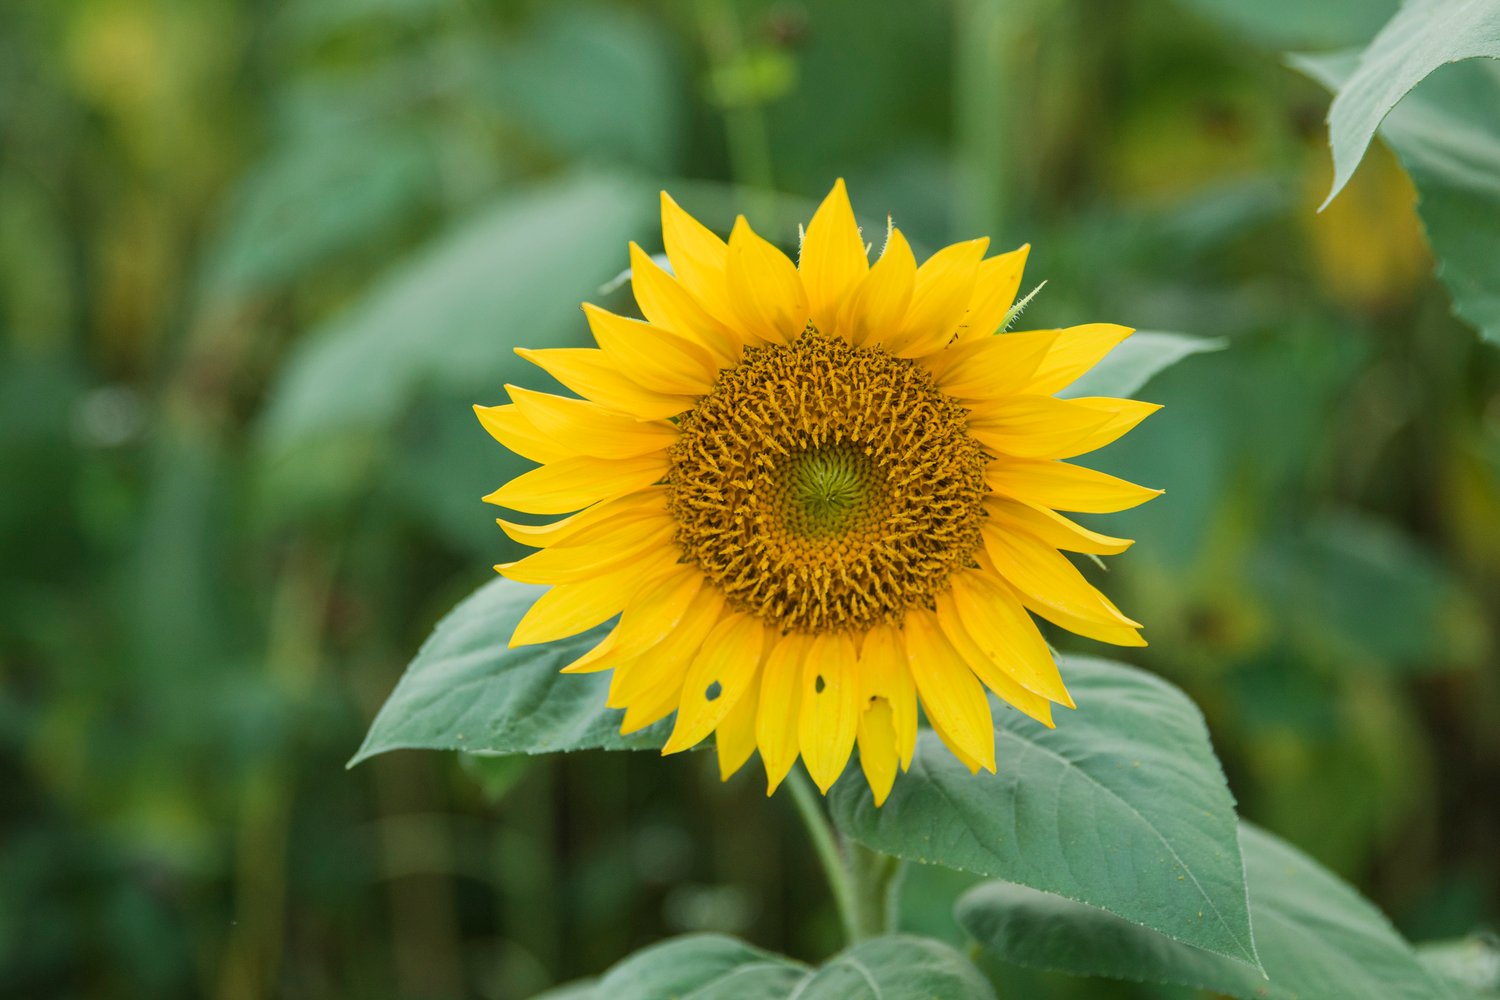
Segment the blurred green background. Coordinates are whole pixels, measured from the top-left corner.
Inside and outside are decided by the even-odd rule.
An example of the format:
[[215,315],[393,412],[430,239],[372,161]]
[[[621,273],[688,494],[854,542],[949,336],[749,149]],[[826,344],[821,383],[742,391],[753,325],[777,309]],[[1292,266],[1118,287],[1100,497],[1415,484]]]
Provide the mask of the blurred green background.
[[[436,618],[512,553],[479,498],[517,470],[474,422],[469,403],[500,401],[504,381],[544,386],[510,348],[583,342],[582,298],[625,310],[626,239],[659,252],[655,191],[664,186],[722,232],[741,209],[785,247],[836,176],[845,176],[869,230],[891,213],[920,248],[989,233],[997,249],[1032,242],[1027,285],[1048,280],[1023,327],[1103,320],[1229,339],[1226,351],[1188,358],[1141,393],[1168,408],[1093,463],[1168,492],[1108,528],[1140,540],[1103,581],[1153,642],[1128,656],[1179,683],[1202,705],[1241,809],[1355,883],[1416,940],[1458,936],[1500,919],[1500,359],[1448,313],[1403,174],[1381,147],[1327,212],[1326,93],[1285,67],[1281,52],[1362,44],[1394,9],[1394,2],[967,0],[643,3],[423,0],[10,0],[0,11],[0,995],[22,997],[514,998],[604,968],[634,948],[676,932],[717,928],[809,960],[837,947],[838,929],[815,863],[783,795],[767,803],[755,767],[721,787],[708,755],[590,754],[530,760],[404,752],[344,771],[367,723]],[[958,940],[948,909],[959,875],[914,869],[906,878],[905,926]],[[1002,997],[1182,996],[1175,992],[996,969]]]

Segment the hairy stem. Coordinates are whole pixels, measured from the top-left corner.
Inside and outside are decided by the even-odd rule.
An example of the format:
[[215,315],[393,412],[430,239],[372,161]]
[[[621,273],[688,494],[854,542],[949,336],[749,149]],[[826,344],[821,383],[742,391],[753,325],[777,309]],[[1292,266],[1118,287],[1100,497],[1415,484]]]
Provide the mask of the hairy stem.
[[836,835],[828,821],[820,796],[806,775],[795,768],[787,778],[794,802],[809,834],[832,891],[846,940],[850,943],[881,935],[894,927],[901,861]]
[[846,939],[851,942],[861,939],[861,923],[853,874],[840,849],[821,802],[821,798],[809,778],[799,769],[794,767],[787,779],[795,806],[807,830],[832,891]]

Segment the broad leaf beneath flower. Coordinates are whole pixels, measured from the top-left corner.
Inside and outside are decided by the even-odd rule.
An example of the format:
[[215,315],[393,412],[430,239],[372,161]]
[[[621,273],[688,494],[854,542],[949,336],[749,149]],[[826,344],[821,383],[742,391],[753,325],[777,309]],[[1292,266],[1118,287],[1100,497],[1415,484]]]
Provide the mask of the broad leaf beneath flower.
[[1339,1000],[1346,997],[1380,997],[1395,1000],[1445,1000],[1454,994],[1427,970],[1379,912],[1339,879],[1281,840],[1246,823],[1241,828],[1256,943],[1267,976],[1241,964],[1174,941],[1098,909],[1012,884],[997,881],[974,888],[959,901],[957,919],[990,955],[1007,962],[1083,975],[1179,984],[1247,1000]]
[[845,834],[876,850],[914,860],[1001,878],[1101,908],[1177,940],[1256,968],[1233,802],[1197,708],[1181,691],[1156,677],[1121,664],[1085,657],[1062,657],[1060,666],[1079,708],[1058,714],[1054,730],[994,702],[997,774],[972,774],[941,747],[936,733],[923,731],[910,772],[897,778],[888,803],[877,809],[857,772],[846,773],[830,797],[834,821]]
[[733,938],[716,935],[692,935],[656,944],[620,962],[597,981],[566,986],[542,995],[535,1000],[659,1000],[666,997],[690,997],[694,1000],[977,1000],[993,1000],[995,994],[979,971],[958,952],[936,940],[900,935],[875,938],[849,948],[816,969],[761,950]]

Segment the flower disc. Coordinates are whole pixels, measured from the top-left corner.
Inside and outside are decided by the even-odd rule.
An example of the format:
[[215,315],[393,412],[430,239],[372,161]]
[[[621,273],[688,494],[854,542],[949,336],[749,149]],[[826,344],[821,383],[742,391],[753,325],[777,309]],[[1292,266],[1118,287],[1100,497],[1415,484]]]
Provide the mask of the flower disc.
[[687,558],[724,592],[728,603],[784,630],[865,629],[879,623],[898,625],[911,605],[932,608],[954,570],[971,564],[980,540],[985,458],[966,428],[964,408],[938,390],[930,374],[912,361],[822,336],[810,329],[791,344],[747,348],[742,364],[723,373],[710,393],[680,420],[681,435],[670,452],[667,508],[679,525],[677,540]]

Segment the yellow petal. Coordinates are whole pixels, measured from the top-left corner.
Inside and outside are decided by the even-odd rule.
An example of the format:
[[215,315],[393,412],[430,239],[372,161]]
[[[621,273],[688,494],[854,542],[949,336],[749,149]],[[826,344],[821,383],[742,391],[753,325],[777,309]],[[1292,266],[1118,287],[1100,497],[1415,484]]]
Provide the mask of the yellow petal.
[[649,556],[640,564],[627,567],[578,583],[557,585],[548,590],[534,603],[517,624],[509,643],[511,647],[547,642],[579,633],[602,623],[619,614],[632,593],[637,592],[643,580],[654,581],[677,566],[675,553],[667,556]]
[[642,490],[596,504],[566,518],[543,525],[528,525],[497,519],[498,523],[509,537],[518,543],[534,547],[546,547],[567,541],[580,545],[588,536],[585,532],[606,532],[616,525],[639,520],[671,521],[666,511],[666,486],[649,486]]
[[980,770],[985,768],[983,761],[970,754],[963,745],[956,741],[944,726],[936,719],[929,716],[929,723],[933,731],[939,738],[947,749],[973,774],[977,774]]
[[995,772],[994,728],[989,703],[978,679],[944,635],[933,612],[919,608],[908,612],[904,622],[905,645],[919,696],[930,722],[954,745],[987,770]]
[[545,437],[562,445],[571,453],[607,458],[631,457],[668,448],[677,441],[678,429],[667,421],[642,421],[611,411],[593,402],[538,392],[507,384],[506,389],[525,418]]
[[707,350],[679,335],[644,322],[616,315],[585,302],[583,309],[596,340],[610,361],[629,379],[654,392],[697,397],[707,393],[718,375],[718,367]]
[[[752,684],[750,689],[731,709],[715,730],[716,751],[721,780],[726,781],[746,763],[756,747],[756,723],[758,710],[760,684]],[[768,634],[764,641],[771,641]]]
[[1123,647],[1144,647],[1148,644],[1135,627],[1073,615],[1054,605],[1047,605],[1020,591],[1007,582],[1006,587],[1029,611],[1052,622],[1070,632],[1105,643]]
[[666,718],[676,707],[680,691],[680,677],[672,677],[655,687],[642,693],[626,707],[620,730],[622,735],[628,735]]
[[634,589],[620,621],[621,643],[628,648],[644,650],[664,641],[682,621],[690,607],[706,605],[717,610],[722,607],[714,593],[702,601],[698,600],[701,591],[705,589],[705,579],[697,566],[679,565],[652,587]]
[[814,639],[803,668],[798,734],[802,757],[813,780],[825,794],[842,773],[854,745],[861,704],[854,643],[847,633],[819,633]]
[[[970,636],[975,646],[1002,671],[1028,692],[1047,700],[1074,707],[1052,654],[1036,626],[1019,601],[1000,581],[988,579],[981,571],[966,570],[953,575],[951,593],[938,600],[938,619],[950,638],[960,628]],[[1040,717],[992,685],[998,694],[1035,718]]]
[[739,216],[729,238],[728,280],[730,293],[746,332],[768,343],[789,343],[803,332],[809,318],[808,296],[794,265],[780,250],[753,232],[744,217]]
[[563,459],[540,467],[515,478],[483,499],[487,502],[530,513],[541,514],[557,514],[578,511],[594,503],[636,491],[656,483],[666,475],[669,463],[665,451],[626,459],[609,460],[586,456]]
[[1088,582],[1066,556],[1027,533],[1003,531],[986,521],[981,530],[985,550],[999,572],[1011,586],[1030,599],[1028,606],[1035,606],[1044,617],[1054,621],[1049,612],[1055,610],[1072,617],[1105,624],[1139,628],[1141,624],[1123,616],[1104,595]]
[[756,730],[756,740],[768,778],[768,795],[772,794],[789,772],[798,755],[798,736],[802,669],[809,651],[810,639],[803,633],[791,633],[777,639],[763,665]]
[[677,280],[699,303],[707,312],[732,329],[739,330],[740,326],[728,291],[727,276],[728,251],[725,243],[680,207],[664,190],[661,195],[663,240],[666,252]]
[[632,605],[622,617],[623,636],[619,645],[632,651],[634,657],[616,666],[606,704],[612,708],[628,707],[670,680],[675,689],[674,709],[681,695],[684,678],[693,659],[710,633],[724,616],[725,610],[722,594],[713,586],[704,586],[687,604],[677,622],[664,632],[657,628],[654,635],[642,627],[651,624],[632,615],[631,611],[646,611],[644,604]]
[[1106,513],[1132,508],[1161,495],[1162,491],[1142,487],[1103,473],[1057,461],[1040,461],[1004,458],[988,464],[986,471],[986,483],[995,493],[1033,505],[1081,513]]
[[1006,397],[1028,388],[1028,382],[1056,339],[1055,332],[1044,331],[998,335],[957,343],[945,350],[924,357],[920,360],[946,394],[964,400],[983,400]]
[[663,755],[680,752],[698,744],[717,728],[735,705],[751,690],[758,678],[764,629],[759,620],[751,615],[736,613],[722,620],[704,641],[687,672],[673,732],[663,749]]
[[991,335],[999,329],[1016,298],[1029,250],[1029,243],[1015,250],[982,261],[978,270],[975,288],[964,323],[958,334],[957,340],[962,342]]
[[[1135,428],[1147,417],[1161,409],[1161,405],[1144,401],[1103,397],[1076,397],[1068,401],[1075,405],[1089,408],[1112,415],[1112,420],[1091,437],[1074,443],[1069,447],[1079,449],[1071,454],[1082,454],[1106,446]],[[1060,455],[1056,457],[1072,457],[1072,455]]]
[[657,327],[671,331],[692,341],[711,353],[720,366],[727,367],[737,363],[742,345],[740,336],[711,316],[693,296],[633,241],[630,245],[632,291],[637,303],[648,322]]
[[1018,681],[1003,670],[975,641],[953,612],[951,594],[938,598],[938,620],[944,635],[961,659],[984,685],[1008,703],[1045,725],[1052,728],[1051,705],[1048,699],[1023,687]]
[[1051,395],[1070,385],[1096,364],[1116,346],[1134,332],[1131,328],[1110,324],[1087,324],[1057,331],[1057,339],[1052,349],[1042,361],[1032,379],[1027,391],[1038,395]]
[[860,652],[858,670],[863,685],[862,696],[867,703],[877,698],[884,699],[891,707],[897,749],[903,771],[909,767],[914,753],[918,724],[917,697],[901,634],[895,627],[880,624],[866,634]]
[[861,766],[871,790],[875,805],[879,807],[885,802],[893,785],[899,762],[893,713],[889,702],[882,698],[876,698],[865,707],[859,718],[857,737]]
[[516,353],[541,368],[567,388],[609,409],[643,420],[651,420],[675,416],[693,407],[697,401],[695,396],[661,393],[643,387],[621,373],[615,364],[600,350],[593,348],[565,348],[536,350],[517,348]]
[[812,322],[824,334],[833,335],[840,309],[849,294],[870,270],[863,241],[843,181],[840,177],[814,215],[805,234],[799,259],[799,272],[806,291]]
[[1160,406],[1129,400],[1110,400],[1103,406],[1099,400],[1064,400],[1049,396],[1017,395],[972,406],[968,427],[975,438],[994,452],[1024,458],[1071,458],[1107,445],[1130,430]]
[[847,297],[836,323],[835,332],[845,337],[855,346],[882,344],[897,334],[910,306],[917,268],[913,253],[906,239],[899,229],[892,228],[880,258]]
[[578,674],[598,672],[610,669],[627,657],[621,654],[618,636],[618,624],[601,641],[586,652],[560,669],[559,673],[570,674]]
[[991,451],[1024,458],[1061,458],[1071,442],[1084,438],[1110,423],[1113,415],[1049,396],[1010,396],[974,407],[968,421],[971,434]]
[[989,496],[984,502],[986,514],[1003,530],[1029,532],[1049,545],[1067,551],[1104,555],[1120,554],[1133,544],[1133,540],[1108,536],[1091,530],[1049,509],[1034,507],[1021,502],[997,496]]
[[902,325],[902,332],[886,344],[888,351],[902,357],[917,357],[940,350],[951,341],[964,317],[973,294],[980,260],[988,245],[988,238],[953,244],[934,254],[917,270],[911,304]]
[[473,405],[475,412],[485,430],[497,441],[509,450],[530,460],[541,463],[554,462],[577,454],[541,432],[521,411],[515,403],[492,406]]
[[635,562],[648,551],[670,547],[677,529],[671,522],[657,524],[637,521],[618,526],[615,532],[594,543],[552,547],[499,567],[501,574],[509,579],[532,584],[554,584],[578,582]]

